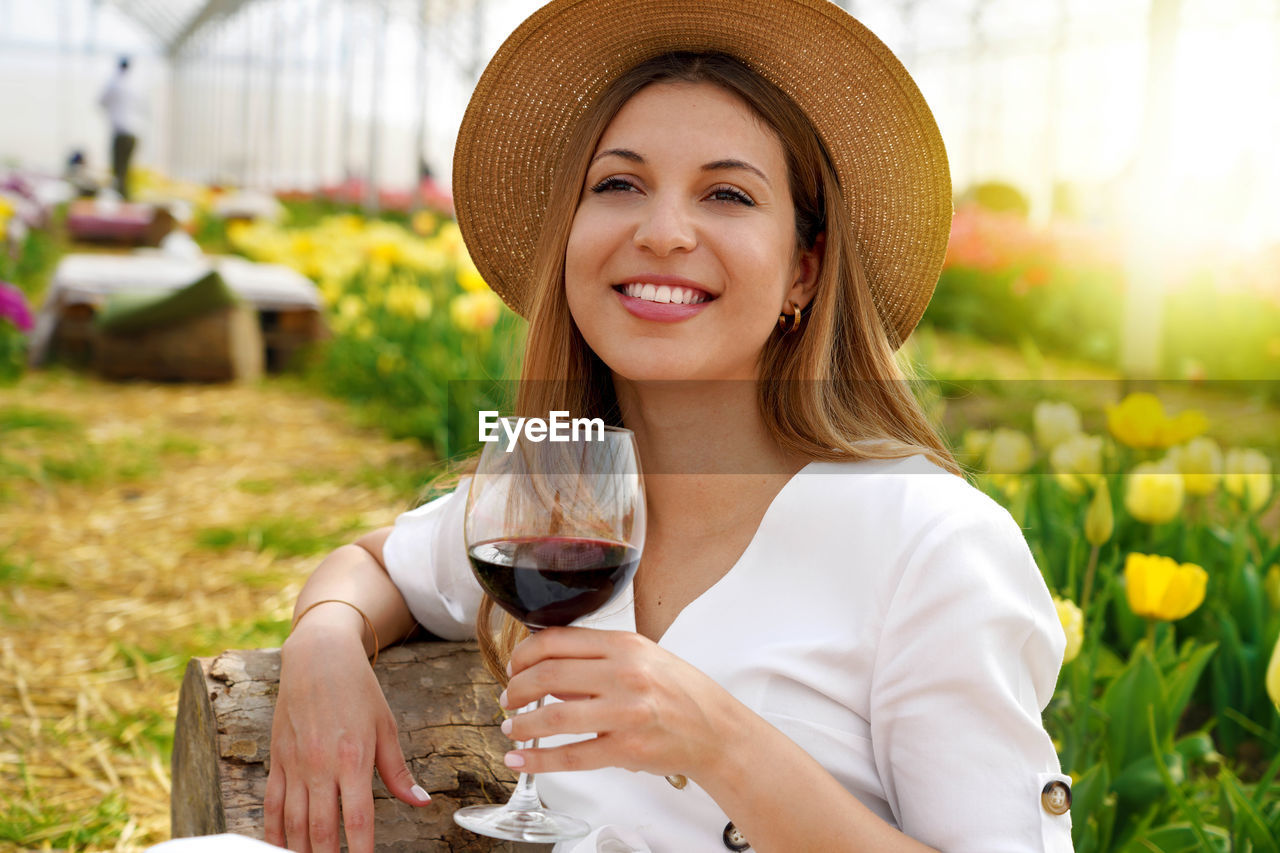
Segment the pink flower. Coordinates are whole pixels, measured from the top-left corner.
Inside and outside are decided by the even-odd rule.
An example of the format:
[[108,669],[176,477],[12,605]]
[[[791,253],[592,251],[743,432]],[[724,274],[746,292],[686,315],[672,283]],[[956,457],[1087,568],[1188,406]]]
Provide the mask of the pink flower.
[[24,332],[30,331],[34,325],[34,320],[31,311],[21,290],[9,283],[0,281],[0,317],[12,323],[15,327]]

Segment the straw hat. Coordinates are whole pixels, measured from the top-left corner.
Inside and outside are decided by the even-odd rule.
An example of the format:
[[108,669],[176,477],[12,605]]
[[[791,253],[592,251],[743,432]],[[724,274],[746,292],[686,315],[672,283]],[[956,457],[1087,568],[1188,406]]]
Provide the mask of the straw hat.
[[535,249],[553,176],[571,128],[597,96],[627,70],[652,57],[672,51],[714,51],[730,54],[782,89],[810,118],[834,162],[872,296],[893,344],[906,339],[923,313],[939,276],[949,234],[952,206],[950,177],[942,138],[925,100],[903,66],[874,34],[829,0],[555,0],[531,15],[502,45],[479,80],[461,126],[455,152],[453,186],[459,226],[477,268],[496,293],[518,314],[531,307],[530,283]]

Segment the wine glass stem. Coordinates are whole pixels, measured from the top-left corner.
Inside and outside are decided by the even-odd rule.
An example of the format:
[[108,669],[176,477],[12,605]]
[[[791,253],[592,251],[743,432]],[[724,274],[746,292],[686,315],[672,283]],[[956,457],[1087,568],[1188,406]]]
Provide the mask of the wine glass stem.
[[[508,810],[519,811],[534,810],[543,807],[537,793],[534,774],[522,772],[519,777],[516,787],[506,807]],[[542,707],[544,697],[540,697],[536,702],[522,708],[519,713],[523,714],[530,710],[535,710]],[[539,744],[539,738],[517,744],[520,749],[537,749]]]

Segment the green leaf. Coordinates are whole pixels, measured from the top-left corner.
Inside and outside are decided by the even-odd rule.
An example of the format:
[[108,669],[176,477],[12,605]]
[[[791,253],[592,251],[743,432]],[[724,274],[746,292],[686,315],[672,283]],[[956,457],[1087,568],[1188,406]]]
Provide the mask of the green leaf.
[[1263,609],[1266,597],[1261,578],[1256,568],[1250,563],[1245,563],[1241,568],[1236,583],[1232,586],[1233,595],[1230,604],[1231,616],[1234,620],[1240,637],[1243,643],[1255,646],[1260,645],[1265,616]]
[[[1188,853],[1188,851],[1202,851],[1201,835],[1197,834],[1195,827],[1188,823],[1170,823],[1149,831],[1138,841],[1147,845],[1137,849],[1158,850],[1162,853]],[[1230,835],[1225,829],[1215,826],[1204,826],[1203,835],[1208,837],[1211,843],[1210,851],[1227,851],[1230,847]]]
[[1235,812],[1243,827],[1244,832],[1254,845],[1254,849],[1260,853],[1280,853],[1280,846],[1269,828],[1267,819],[1242,788],[1234,775],[1224,766],[1219,775],[1219,782],[1235,808]]
[[1101,762],[1092,766],[1073,783],[1071,809],[1072,813],[1073,841],[1078,847],[1082,844],[1090,819],[1099,812],[1103,800],[1110,788],[1110,775],[1105,763]]
[[[1159,762],[1154,755],[1149,754],[1129,764],[1117,778],[1112,786],[1119,798],[1121,806],[1132,811],[1139,811],[1160,797],[1166,790]],[[1182,755],[1176,751],[1164,754],[1161,760],[1174,783],[1180,785],[1185,781],[1184,763]]]
[[[1255,788],[1253,801],[1257,806],[1261,806],[1278,774],[1280,774],[1280,751],[1261,777]],[[1280,802],[1276,802],[1277,815],[1280,819]],[[1280,832],[1280,825],[1275,828]]]
[[1205,668],[1217,649],[1217,644],[1212,643],[1198,648],[1189,641],[1183,649],[1182,658],[1173,669],[1165,673],[1164,716],[1162,729],[1158,733],[1163,744],[1166,736],[1171,736],[1180,720]]
[[1190,802],[1175,782],[1169,768],[1160,756],[1159,745],[1154,735],[1155,723],[1155,709],[1148,709],[1150,721],[1150,746],[1155,763],[1167,790],[1181,812],[1189,821],[1203,849],[1209,850],[1214,849],[1208,839],[1206,824],[1195,805]]
[[1206,730],[1189,734],[1181,738],[1175,743],[1174,748],[1182,757],[1188,766],[1204,761],[1210,756],[1216,754],[1216,747],[1211,737]]
[[1146,730],[1156,707],[1162,702],[1164,691],[1159,673],[1144,646],[1139,645],[1125,668],[1107,688],[1102,699],[1102,707],[1108,719],[1106,736],[1108,749],[1107,756],[1110,769],[1116,775],[1147,751],[1148,734]]

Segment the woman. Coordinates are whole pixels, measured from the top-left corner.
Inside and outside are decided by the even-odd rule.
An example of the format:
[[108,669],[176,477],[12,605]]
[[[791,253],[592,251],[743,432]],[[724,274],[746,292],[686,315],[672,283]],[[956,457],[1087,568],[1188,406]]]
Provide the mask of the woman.
[[[284,656],[265,809],[268,840],[295,850],[336,851],[341,816],[353,852],[372,849],[371,768],[403,802],[425,804],[398,751],[395,726],[365,657],[419,623],[449,639],[478,635],[513,710],[547,693],[568,698],[503,724],[513,741],[542,737],[542,749],[508,752],[507,765],[539,773],[543,800],[652,851],[945,850],[1070,850],[1069,789],[1039,718],[1056,681],[1064,640],[1050,598],[1018,529],[1006,512],[967,484],[902,381],[892,355],[920,317],[938,274],[950,222],[950,186],[940,137],[920,94],[895,58],[852,18],[824,0],[556,0],[525,22],[500,50],[478,85],[459,138],[454,181],[460,224],[480,271],[530,324],[518,409],[602,417],[634,430],[645,469],[649,524],[644,555],[630,596],[584,627],[550,629],[524,640],[509,619],[497,637],[461,544],[466,480],[454,492],[331,554],[303,588]],[[563,850],[610,849],[595,835]],[[681,791],[662,778],[674,773],[691,780]]]

